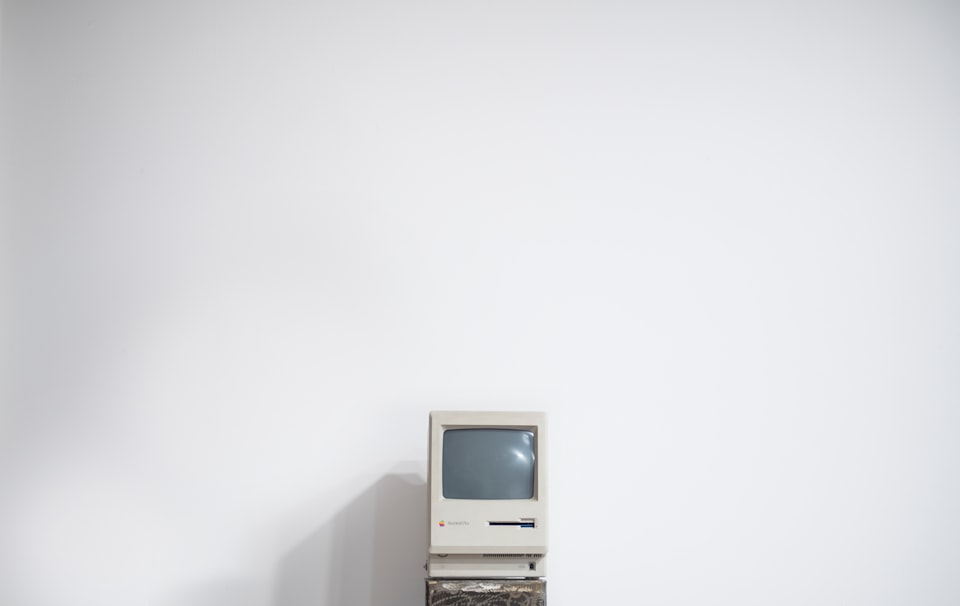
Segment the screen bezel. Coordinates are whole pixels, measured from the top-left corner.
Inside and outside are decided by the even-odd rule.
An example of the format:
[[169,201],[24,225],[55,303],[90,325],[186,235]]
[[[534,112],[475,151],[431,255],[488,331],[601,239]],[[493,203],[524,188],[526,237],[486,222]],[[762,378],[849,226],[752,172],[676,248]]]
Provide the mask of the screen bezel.
[[[462,501],[531,501],[538,500],[538,494],[539,484],[538,480],[540,463],[541,459],[539,449],[539,431],[537,426],[520,426],[492,425],[476,426],[472,425],[466,426],[456,426],[444,425],[441,430],[439,451],[441,457],[439,483],[440,497],[445,500]],[[473,429],[482,430],[492,429],[499,430],[513,430],[530,432],[533,437],[533,452],[534,456],[532,497],[524,499],[506,499],[502,498],[486,499],[468,499],[449,497],[444,496],[443,483],[443,459],[445,451],[445,439],[448,431],[467,430]]]

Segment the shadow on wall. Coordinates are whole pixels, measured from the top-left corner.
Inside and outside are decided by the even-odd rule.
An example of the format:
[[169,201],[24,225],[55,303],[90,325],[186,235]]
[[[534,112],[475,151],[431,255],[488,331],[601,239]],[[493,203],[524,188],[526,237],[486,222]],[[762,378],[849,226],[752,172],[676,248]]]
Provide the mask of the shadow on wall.
[[385,476],[351,502],[328,522],[289,552],[280,562],[277,577],[275,606],[421,606],[424,598],[424,563],[426,550],[426,486],[422,478],[415,474],[390,474]]

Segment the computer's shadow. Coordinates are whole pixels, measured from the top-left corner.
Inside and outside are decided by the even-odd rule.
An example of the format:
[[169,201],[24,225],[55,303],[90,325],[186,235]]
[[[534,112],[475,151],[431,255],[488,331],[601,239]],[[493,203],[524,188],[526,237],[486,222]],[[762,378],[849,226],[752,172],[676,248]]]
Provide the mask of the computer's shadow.
[[352,501],[323,526],[300,543],[284,556],[277,570],[275,600],[275,606],[420,606],[424,599],[424,563],[426,550],[426,486],[420,475],[399,473],[386,475]]

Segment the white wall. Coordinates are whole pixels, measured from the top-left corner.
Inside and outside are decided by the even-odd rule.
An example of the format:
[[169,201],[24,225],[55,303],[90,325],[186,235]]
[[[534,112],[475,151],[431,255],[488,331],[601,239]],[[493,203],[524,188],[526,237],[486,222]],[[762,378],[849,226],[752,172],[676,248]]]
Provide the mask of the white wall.
[[6,0],[2,10],[2,110],[10,285],[0,511],[0,603],[13,605],[300,606],[415,606],[420,603],[427,412],[432,408],[543,409],[553,423],[550,605],[953,604],[960,602],[960,244],[960,13],[948,2],[624,2],[438,1],[131,2]]

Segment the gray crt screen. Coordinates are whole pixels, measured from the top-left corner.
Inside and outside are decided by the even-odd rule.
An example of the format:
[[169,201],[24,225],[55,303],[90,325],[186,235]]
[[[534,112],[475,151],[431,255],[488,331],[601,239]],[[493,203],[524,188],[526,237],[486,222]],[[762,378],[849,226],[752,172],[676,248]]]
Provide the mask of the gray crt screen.
[[502,499],[531,499],[534,495],[535,461],[535,440],[533,431],[514,429],[495,429],[477,428],[445,430],[443,436],[442,471],[442,490],[444,498],[455,499],[497,500]]

